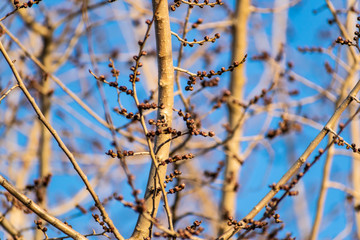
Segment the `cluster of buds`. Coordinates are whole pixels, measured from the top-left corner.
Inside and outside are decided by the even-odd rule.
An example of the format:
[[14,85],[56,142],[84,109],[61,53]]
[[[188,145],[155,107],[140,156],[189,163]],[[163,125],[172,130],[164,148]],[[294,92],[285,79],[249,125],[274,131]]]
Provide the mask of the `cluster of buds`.
[[[217,109],[221,107],[222,104],[226,103],[231,95],[231,92],[228,90],[224,90],[221,95],[217,97],[214,100],[213,98],[213,102],[217,102],[216,103],[213,107],[213,109]],[[242,105],[245,106],[245,104]]]
[[[133,90],[129,89],[128,90],[126,86],[119,86],[118,88],[116,84],[115,88],[116,87],[122,92],[124,92],[128,95],[133,96]],[[110,85],[111,87],[111,82]]]
[[280,215],[279,214],[275,214],[270,217],[274,218],[275,222],[277,223],[281,223],[284,221],[280,220]]
[[111,68],[111,72],[113,77],[118,78],[118,77],[120,73],[120,72],[119,70],[115,68],[114,63],[112,59],[110,59],[110,63],[108,65],[109,68]]
[[[297,191],[290,191],[296,184],[299,180],[298,175],[293,181],[292,180],[290,184],[288,184],[280,185],[278,188],[279,190],[283,190],[289,193],[286,193],[290,196],[296,196],[300,193]],[[276,184],[274,183],[268,186],[273,190],[276,190]]]
[[26,189],[32,191],[30,190],[35,190],[41,187],[47,187],[49,184],[51,180],[52,176],[52,175],[50,172],[49,174],[41,178],[37,179],[34,180],[32,185],[28,185],[25,187]]
[[125,201],[123,196],[116,193],[113,194],[113,198],[116,200],[120,202],[126,207],[130,208],[139,213],[143,213],[146,209],[145,205],[145,201],[144,199],[140,199],[137,197],[140,193],[140,190],[134,190],[132,193],[132,194],[135,198],[135,203]]
[[274,197],[275,198],[272,198],[270,202],[265,206],[265,210],[264,215],[266,217],[274,216],[276,214],[275,211],[277,208],[279,201],[279,199]]
[[322,53],[324,51],[323,48],[319,47],[310,47],[304,46],[306,47],[298,47],[297,50],[302,53]]
[[45,234],[46,234],[47,230],[48,230],[46,226],[43,226],[43,222],[40,218],[39,220],[36,220],[34,221],[36,225],[36,228],[40,230]]
[[[167,233],[163,232],[155,232],[154,231],[153,236],[157,238],[159,237],[163,237],[165,239],[166,237],[166,239],[172,236]],[[144,240],[150,240],[151,238],[149,237]]]
[[344,39],[340,36],[334,41],[337,43],[342,45],[346,45],[349,46],[353,45],[351,41],[346,39]]
[[158,127],[166,127],[169,125],[165,122],[167,121],[163,118],[162,119],[158,119],[155,123],[155,120],[153,119],[149,119],[148,122],[150,125],[156,125]]
[[[117,89],[122,92],[127,93],[125,94],[133,96],[133,90],[129,89],[125,86],[119,86],[118,82],[117,81],[109,82],[107,81],[105,76],[103,75],[98,75],[100,76],[95,75],[89,68],[90,75],[91,73],[94,77],[96,79],[101,82],[108,84],[111,87],[113,87]],[[113,73],[113,75],[118,73],[116,69],[116,73]],[[115,71],[111,71],[113,72]]]
[[232,217],[228,217],[227,225],[230,226],[234,226],[239,227],[243,225],[244,224],[240,221],[238,221]]
[[113,110],[119,114],[125,116],[127,119],[140,120],[140,114],[138,113],[134,114],[133,112],[128,113],[127,110],[128,109],[122,108],[120,111],[116,106]]
[[139,111],[141,108],[141,110],[156,109],[158,108],[158,105],[155,103],[151,103],[151,104],[147,102],[145,103],[139,103],[138,107]]
[[243,222],[247,224],[244,228],[244,229],[253,230],[257,228],[263,228],[269,224],[266,222],[258,221],[251,219],[243,219]]
[[174,178],[175,178],[179,177],[182,173],[182,172],[176,169],[175,169],[173,173],[169,173],[171,174],[165,176],[165,183],[172,182]]
[[161,134],[171,134],[175,136],[181,136],[182,134],[182,132],[170,127],[168,127],[164,129],[159,128],[155,131],[150,131],[145,135],[148,137],[153,137],[157,136]]
[[255,55],[251,57],[251,60],[264,61],[268,60],[270,58],[270,54],[268,52],[264,51],[262,52],[258,55]]
[[293,89],[295,90],[289,90],[288,93],[290,96],[298,95],[299,94],[299,90],[297,89]]
[[214,137],[215,135],[216,134],[212,131],[207,132],[199,130],[197,128],[195,120],[191,118],[191,114],[189,113],[184,114],[181,109],[180,111],[179,109],[178,114],[179,116],[183,118],[183,119],[186,123],[187,128],[189,131],[191,135],[196,135],[194,136],[200,135],[205,137],[209,136],[210,137]]
[[211,79],[207,81],[207,80],[202,81],[201,84],[202,87],[214,87],[218,86],[220,78],[218,77]]
[[181,229],[177,230],[178,233],[180,237],[186,239],[184,238],[185,236],[187,240],[190,236],[196,235],[195,236],[201,235],[199,234],[204,231],[204,228],[200,226],[202,222],[203,221],[196,221],[198,220],[194,221],[192,225],[191,226],[187,226],[185,229]]
[[285,134],[290,132],[290,130],[294,130],[298,132],[299,132],[302,130],[301,125],[295,122],[291,122],[285,118],[283,116],[283,121],[279,122],[279,128],[275,129],[271,129],[267,132],[266,137],[270,139],[272,139],[276,137],[277,136]]
[[360,153],[360,148],[357,148],[356,144],[354,143],[352,143],[350,148],[350,146],[345,147],[348,149],[352,148],[350,149],[352,149],[354,153]]
[[[246,107],[246,108],[254,104],[259,103],[257,102],[261,99],[264,99],[265,106],[266,105],[270,103],[271,103],[271,99],[266,97],[266,94],[273,89],[274,85],[273,83],[268,89],[262,89],[260,94],[258,95],[256,95],[250,99]],[[240,106],[242,106],[241,104]]]
[[105,222],[104,222],[101,220],[99,215],[97,214],[92,214],[93,217],[95,221],[99,223],[103,229],[104,231],[109,233],[113,232],[114,229],[110,228],[106,226]]
[[198,27],[199,25],[203,23],[203,19],[202,18],[198,18],[200,19],[196,19],[198,20],[194,23],[193,23],[191,27],[194,29]]
[[234,219],[232,218],[234,217],[229,217],[227,223],[228,226],[234,226],[234,229],[238,229],[245,224],[244,229],[253,230],[257,228],[264,228],[268,223],[266,222],[256,221],[252,219],[243,219],[242,221],[238,221]]
[[[345,142],[343,138],[337,135],[335,136],[333,136],[334,145],[335,144],[339,146],[344,146],[345,144]],[[347,146],[348,149],[351,147]],[[355,147],[355,144],[354,145]]]
[[[346,149],[350,149],[351,148],[355,154],[356,152],[359,153],[360,153],[360,148],[357,148],[355,143],[350,144],[352,145],[346,144]],[[344,123],[340,123],[339,126],[340,131],[341,131],[345,128],[345,124]]]
[[130,69],[132,72],[129,76],[129,81],[133,83],[141,81],[140,80],[138,76],[141,74],[140,71],[137,70],[143,66],[143,65],[140,61],[140,59],[148,54],[147,52],[143,50],[144,44],[147,39],[150,35],[149,32],[153,21],[148,19],[144,22],[148,25],[148,27],[144,40],[142,40],[138,41],[138,45],[140,46],[140,50],[138,54],[133,56],[133,60],[135,61],[135,65],[130,67]]
[[216,33],[212,38],[206,35],[202,40],[193,39],[192,43],[185,38],[183,39],[178,35],[173,33],[173,35],[177,37],[177,39],[181,42],[184,47],[188,45],[189,47],[193,47],[196,43],[197,44],[201,46],[205,43],[208,42],[215,43],[217,39],[221,38],[219,33]]
[[41,189],[46,188],[47,188],[51,180],[52,175],[50,172],[49,174],[41,178],[37,179],[34,180],[32,185],[30,185],[30,184],[26,186],[26,190],[35,191],[35,194],[38,202],[43,202],[44,198],[43,194]]
[[195,6],[202,8],[205,6],[215,7],[217,5],[223,5],[222,0],[216,0],[215,2],[211,2],[208,0],[204,0],[201,2],[198,0],[186,0],[188,1],[182,0],[174,0],[174,4],[171,5],[170,8],[173,12],[174,11],[181,6],[182,2],[184,4],[190,5],[188,6],[191,7],[191,8]]
[[205,77],[209,78],[209,79],[213,77],[213,76],[220,75],[226,72],[231,71],[232,71],[237,67],[242,64],[246,61],[247,55],[245,55],[243,59],[239,62],[240,61],[234,61],[232,65],[230,65],[227,69],[224,67],[217,71],[211,70],[209,72],[203,71],[199,71],[195,74],[190,74],[189,79],[185,88],[186,91],[193,91],[194,89],[193,85],[197,84],[196,83],[196,79],[204,80]]
[[268,89],[262,89],[261,93],[258,95],[256,95],[249,100],[247,104],[242,102],[238,99],[232,98],[233,99],[229,100],[231,97],[231,92],[228,90],[224,90],[220,96],[221,97],[216,97],[213,101],[217,102],[216,103],[213,107],[213,109],[217,109],[221,107],[222,104],[229,102],[232,104],[239,106],[245,109],[252,105],[257,104],[260,99],[264,99],[264,104],[267,105],[271,103],[271,98],[267,97],[267,93],[273,89],[274,85],[273,83]]
[[145,51],[141,51],[139,55],[134,55],[133,58],[136,62],[136,66],[131,66],[130,69],[133,73],[129,75],[129,81],[132,82],[139,82],[140,80],[138,76],[141,74],[138,70],[138,68],[143,66],[141,62],[139,62],[140,58],[143,56],[147,55],[147,52]]
[[116,153],[112,150],[111,149],[109,150],[104,154],[111,156],[113,158],[121,158],[125,156],[133,156],[134,154],[134,152],[132,151],[123,150],[121,153],[121,151],[117,151]]
[[25,8],[29,8],[27,7],[31,8],[34,4],[38,4],[43,0],[30,0],[27,2],[20,4],[20,1],[18,0],[14,0],[13,2],[16,8],[18,9]]
[[[173,163],[181,160],[188,160],[194,158],[194,155],[190,153],[189,154],[185,154],[181,156],[180,155],[176,155],[173,157],[171,157],[165,160],[160,162],[159,165],[163,165],[163,166],[167,164]],[[181,172],[180,173],[181,175]]]
[[[354,41],[355,39],[357,46],[358,44],[360,33],[360,24],[358,23],[357,22],[356,27],[358,30],[354,32],[354,36],[355,35],[353,39]],[[359,17],[358,15],[357,20],[360,21],[360,16]]]
[[175,188],[169,189],[170,190],[166,193],[170,194],[173,194],[178,192],[184,189],[185,187],[185,183],[183,183],[179,185],[174,187]]
[[219,160],[218,165],[215,171],[213,172],[206,170],[204,172],[204,176],[210,178],[212,182],[213,181],[218,177],[225,164],[224,161],[220,161]]

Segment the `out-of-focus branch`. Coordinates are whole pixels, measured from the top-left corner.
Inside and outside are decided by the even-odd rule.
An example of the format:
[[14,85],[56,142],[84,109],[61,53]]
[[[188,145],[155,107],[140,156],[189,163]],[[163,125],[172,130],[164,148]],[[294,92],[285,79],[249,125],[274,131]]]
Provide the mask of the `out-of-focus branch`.
[[[39,169],[39,175],[40,179],[44,179],[48,177],[51,172],[51,154],[52,156],[51,141],[52,137],[46,126],[43,124],[41,124],[40,135],[40,139],[38,147]],[[42,92],[40,94],[40,99],[39,103],[41,112],[43,113],[45,118],[50,122],[51,120],[52,94],[48,94],[51,92],[51,82],[48,75],[43,75],[41,79]],[[45,68],[53,70],[52,66],[54,45],[53,40],[53,31],[49,31],[49,33],[41,37],[43,45],[42,46],[41,53],[39,57]],[[47,196],[47,186],[41,185],[36,191],[36,200],[40,207],[47,210],[48,201]],[[41,240],[43,237],[43,232],[38,230],[37,229],[35,236],[35,240]],[[38,22],[34,21],[28,24],[35,24]]]
[[11,235],[14,240],[23,240],[23,238],[20,232],[16,229],[15,230],[15,226],[5,218],[5,216],[0,213],[0,223],[1,227],[3,227],[6,232]]
[[27,26],[32,30],[40,35],[44,37],[52,35],[52,33],[53,29],[49,28],[48,27],[41,24],[34,20],[34,18],[28,13],[27,9],[20,9],[18,12],[25,24]]
[[15,67],[14,62],[11,60],[1,42],[0,43],[0,50],[11,69],[13,73],[20,88],[25,95],[31,105],[38,116],[39,120],[43,123],[56,140],[59,146],[63,151],[66,155],[72,164],[74,168],[86,186],[94,201],[96,206],[101,213],[104,222],[106,222],[115,235],[117,239],[124,239],[115,227],[112,221],[109,217],[106,211],[99,198],[90,184],[87,177],[78,164],[75,159],[73,155],[61,139],[55,130],[44,116],[34,99],[30,94],[23,82],[18,72]]
[[[4,29],[6,33],[22,50],[44,73],[48,74],[51,79],[60,86],[61,89],[65,92],[81,107],[87,112],[96,120],[106,128],[110,128],[109,124],[103,119],[82,100],[73,92],[57,77],[53,74],[24,46],[4,25],[0,22],[0,26]],[[118,131],[123,136],[131,138],[138,142],[143,144],[146,145],[146,141],[142,139],[132,135],[131,133],[122,130],[118,130]]]
[[360,192],[356,191],[353,189],[351,189],[341,183],[336,182],[332,181],[328,181],[327,183],[327,187],[330,188],[337,189],[342,191],[354,197],[359,198],[360,198]]
[[18,87],[17,83],[16,85],[13,86],[4,93],[0,98],[0,104],[2,100],[12,91]]
[[[78,240],[85,240],[88,239],[58,219],[49,214],[29,198],[22,194],[13,186],[1,175],[0,176],[0,185],[4,187],[9,193],[31,210],[41,218],[58,229],[72,238]],[[3,46],[1,45],[0,45],[1,48]]]
[[[240,172],[241,162],[237,157],[241,150],[239,138],[242,134],[242,126],[237,126],[244,113],[244,109],[237,104],[230,101],[228,104],[229,112],[229,127],[235,132],[228,133],[233,136],[230,139],[225,145],[226,150],[230,153],[226,157],[224,180],[222,188],[222,197],[220,205],[220,219],[222,222],[221,227],[219,230],[219,234],[223,233],[223,232],[230,227],[227,224],[229,217],[235,217],[236,209],[236,197],[239,183],[238,182]],[[247,31],[248,20],[250,13],[250,0],[238,0],[236,6],[235,15],[233,25],[232,56],[231,62],[238,61],[245,56],[247,48],[248,30]],[[246,81],[245,68],[245,64],[241,64],[236,70],[232,72],[230,85],[229,88],[231,92],[231,96],[242,101],[244,93],[244,88]]]
[[292,1],[287,3],[280,6],[279,6],[272,8],[260,8],[253,6],[251,6],[251,10],[252,12],[261,13],[277,13],[285,10],[293,6],[294,6],[300,2],[302,0],[294,0]]

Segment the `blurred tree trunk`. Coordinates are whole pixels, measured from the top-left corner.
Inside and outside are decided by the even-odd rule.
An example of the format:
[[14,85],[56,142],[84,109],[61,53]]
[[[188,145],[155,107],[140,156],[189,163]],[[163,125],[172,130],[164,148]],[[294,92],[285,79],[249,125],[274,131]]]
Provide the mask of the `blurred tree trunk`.
[[[229,111],[229,121],[230,129],[234,129],[234,132],[230,133],[231,138],[225,146],[228,152],[226,158],[226,162],[223,186],[222,189],[222,197],[220,205],[221,223],[219,234],[225,231],[227,227],[227,221],[229,217],[235,217],[236,209],[236,199],[240,169],[243,159],[238,158],[241,150],[239,139],[242,133],[242,126],[240,124],[241,117],[244,112],[242,107],[229,101],[228,105]],[[238,61],[242,59],[246,53],[247,47],[247,40],[248,36],[247,29],[248,20],[250,13],[250,0],[239,0],[236,4],[235,16],[233,22],[232,61]],[[243,98],[244,88],[246,81],[245,68],[245,64],[241,64],[236,70],[232,72],[229,90],[231,91],[232,97],[241,101]]]
[[[42,181],[49,175],[51,171],[50,167],[51,151],[51,145],[52,135],[48,130],[45,125],[41,124],[40,138],[40,142],[38,151],[39,159],[39,177]],[[40,97],[40,107],[42,112],[47,120],[51,122],[51,81],[48,76],[44,74],[41,83],[42,91]],[[47,36],[43,36],[43,50],[41,54],[40,59],[46,68],[49,70],[51,69],[52,61],[52,39],[51,35]],[[40,184],[39,188],[36,193],[37,197],[37,202],[43,209],[47,209],[47,187]],[[35,239],[39,240],[43,239],[43,233],[37,229]]]

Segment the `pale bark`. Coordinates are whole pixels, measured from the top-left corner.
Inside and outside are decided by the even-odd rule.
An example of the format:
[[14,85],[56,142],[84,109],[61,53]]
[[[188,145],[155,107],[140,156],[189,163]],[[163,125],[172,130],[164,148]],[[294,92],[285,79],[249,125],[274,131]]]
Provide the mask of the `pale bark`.
[[[227,222],[228,217],[234,217],[236,212],[236,199],[239,176],[241,164],[237,156],[240,154],[241,149],[239,140],[242,133],[242,126],[239,126],[239,122],[244,111],[242,107],[233,103],[228,103],[229,111],[229,120],[230,128],[235,130],[231,134],[232,136],[225,146],[229,153],[226,158],[224,181],[222,189],[222,196],[220,210],[221,226],[218,233],[222,233],[227,227],[228,229]],[[235,16],[233,23],[232,58],[232,61],[239,61],[244,58],[247,48],[247,40],[248,36],[247,29],[248,20],[250,12],[250,0],[239,0],[236,5]],[[245,68],[246,64],[241,64],[236,70],[232,72],[230,85],[229,89],[233,97],[240,100],[243,99],[244,89],[246,81]]]
[[86,175],[82,170],[71,152],[59,136],[55,129],[51,126],[49,122],[44,116],[34,99],[29,92],[22,79],[19,73],[15,67],[14,62],[10,58],[1,42],[0,43],[0,50],[10,68],[11,68],[13,74],[20,88],[36,113],[39,119],[46,127],[55,139],[59,146],[66,155],[73,166],[75,170],[87,188],[95,203],[95,205],[99,210],[101,214],[103,220],[113,231],[113,233],[117,239],[124,239],[119,232],[115,227],[113,223],[100,200],[94,189],[90,184]]
[[58,219],[54,217],[49,214],[43,209],[29,198],[22,194],[13,186],[1,175],[0,176],[0,185],[2,186],[13,196],[28,208],[31,210],[41,218],[58,229],[72,238],[76,240],[85,240],[88,239]]
[[20,231],[9,221],[5,218],[5,216],[0,213],[0,226],[15,240],[22,240],[24,239]]
[[[171,127],[172,121],[173,105],[174,74],[172,54],[171,34],[168,7],[168,2],[164,0],[153,0],[153,7],[155,23],[155,30],[157,51],[158,67],[158,105],[164,105],[163,109],[159,108],[157,116],[158,119],[165,119],[168,127]],[[156,137],[155,142],[154,152],[156,152],[156,159],[153,159],[148,179],[145,195],[145,204],[146,210],[150,213],[152,217],[155,217],[159,209],[159,205],[162,193],[155,194],[161,186],[158,185],[164,183],[166,172],[166,166],[157,166],[159,161],[165,160],[169,157],[170,147],[170,141],[164,145],[159,149],[156,147],[169,140],[170,136],[169,134],[162,134]],[[138,219],[135,229],[132,235],[131,239],[143,239],[147,237],[151,237],[152,228],[152,224],[145,216],[141,214]]]
[[[39,178],[43,179],[51,173],[50,163],[51,155],[51,141],[52,137],[50,132],[47,130],[46,126],[42,124],[40,134],[40,142],[38,151],[39,161]],[[45,117],[49,121],[51,121],[51,82],[48,75],[44,75],[41,82],[43,92],[42,90],[40,97],[40,108]],[[43,47],[42,52],[40,58],[44,65],[47,69],[51,69],[52,65],[52,55],[53,49],[52,36],[52,32],[49,32],[49,34],[42,37],[43,43]],[[37,191],[37,202],[42,209],[47,209],[47,190],[46,186],[41,185]],[[35,240],[40,240],[43,238],[43,234],[40,230],[36,230]]]
[[[360,157],[358,153],[353,153],[352,170],[352,178],[353,190],[356,192],[360,192]],[[354,60],[348,49],[348,62],[351,67],[351,73],[356,72],[353,74],[349,73],[350,83],[346,85],[348,86],[355,83],[359,78],[359,61],[360,59],[359,52]],[[359,118],[354,118],[350,124],[351,142],[356,144],[359,148],[360,132],[360,123]],[[358,14],[353,12],[349,11],[347,18],[346,26],[350,34],[358,30],[355,26],[357,21]],[[355,217],[356,235],[359,240],[360,238],[360,211],[354,211]],[[356,0],[347,0],[347,6],[349,9],[352,5],[357,10],[359,5]],[[358,107],[353,105],[349,107],[349,116],[354,115]],[[359,196],[354,196],[354,208],[360,206],[360,200]]]

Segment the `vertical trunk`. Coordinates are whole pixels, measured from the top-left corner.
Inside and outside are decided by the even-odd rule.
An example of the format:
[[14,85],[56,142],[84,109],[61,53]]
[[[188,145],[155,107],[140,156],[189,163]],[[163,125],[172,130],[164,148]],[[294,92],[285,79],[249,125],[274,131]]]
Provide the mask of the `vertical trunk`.
[[[171,34],[168,7],[168,2],[164,0],[152,0],[155,22],[155,30],[157,50],[158,68],[158,86],[159,90],[158,99],[158,104],[164,106],[163,110],[159,108],[157,118],[160,119],[165,119],[168,127],[171,127],[172,121],[173,96],[174,74],[172,54]],[[160,184],[164,183],[166,172],[166,166],[160,166],[156,170],[156,166],[152,163],[149,175],[145,196],[145,203],[146,209],[154,218],[156,216],[162,194],[154,189],[159,190],[159,177],[160,179]],[[143,239],[151,236],[152,223],[142,215],[140,215],[138,221],[131,239]],[[155,142],[156,161],[161,161],[169,158],[170,142],[166,143],[157,151],[157,147],[161,144],[170,139],[170,134],[162,134],[156,137]],[[159,194],[154,194],[155,191]]]
[[[231,129],[235,129],[235,130],[231,139],[225,146],[229,153],[227,156],[226,161],[224,181],[222,191],[222,196],[220,209],[221,225],[219,231],[220,235],[227,228],[227,224],[226,224],[228,217],[235,215],[236,209],[236,190],[237,190],[239,174],[241,163],[237,157],[241,150],[240,147],[239,138],[242,133],[241,125],[236,128],[243,113],[243,109],[238,105],[231,103],[228,104],[229,111],[229,122]],[[250,12],[250,0],[239,0],[236,4],[235,16],[233,26],[232,61],[238,61],[244,57],[247,47],[247,25]],[[246,81],[245,70],[245,64],[241,64],[236,70],[232,72],[230,86],[229,87],[233,97],[237,99],[243,99],[244,87]]]
[[[273,13],[272,31],[271,35],[272,51],[272,55],[281,67],[281,69],[286,69],[285,65],[288,60],[286,55],[287,37],[289,11],[289,7],[281,11]],[[294,214],[299,231],[299,238],[303,240],[310,230],[310,220],[305,193],[305,186],[303,182],[299,181],[296,188],[299,192],[304,193],[292,199]],[[278,82],[279,96],[279,101],[285,103],[289,101],[290,97],[288,93],[288,85],[285,79],[280,77],[281,71],[278,67],[273,67],[272,71],[274,75],[269,76],[269,79],[273,77],[274,81]],[[296,140],[293,135],[283,136],[286,143],[286,150],[287,164],[291,164],[296,158],[296,153],[291,150],[296,148]],[[273,5],[274,9],[278,9],[283,6],[287,6],[290,4],[290,0],[275,0]],[[286,113],[293,110],[288,106],[284,106],[283,111]]]
[[[39,170],[40,178],[47,176],[50,172],[50,167],[51,145],[51,138],[52,138],[51,134],[44,125],[41,125],[41,132],[39,148],[39,159],[40,163],[39,166]],[[40,107],[46,119],[50,121],[51,97],[49,93],[51,89],[49,76],[43,76],[41,85],[43,91],[40,97]],[[44,46],[44,53],[42,59],[42,61],[45,67],[50,70],[51,66],[51,56],[49,50],[51,47],[50,41],[46,42],[50,42]],[[41,207],[46,208],[47,203],[46,194],[46,188],[40,188],[38,195],[38,203]]]
[[[352,179],[353,187],[354,192],[360,192],[360,159],[359,154],[353,153]],[[359,145],[360,135],[360,122],[358,117],[352,120],[350,124],[351,142]],[[350,83],[352,84],[347,84],[349,87],[355,83],[356,83],[359,78],[358,70],[359,56],[354,60],[349,52],[348,54],[348,60],[349,66],[352,66],[351,69],[357,69],[351,71],[357,71],[351,76]],[[354,32],[358,30],[355,26],[357,22],[357,14],[353,12],[349,11],[347,19],[347,26],[348,32],[352,34]],[[360,239],[360,211],[354,211],[355,217],[355,223],[357,234],[357,238]],[[352,6],[356,9],[358,8],[358,4],[356,0],[347,0],[347,8],[350,8]],[[358,106],[350,105],[349,108],[349,115],[351,116],[355,113]],[[360,197],[354,197],[354,207],[360,206]]]
[[[52,135],[48,130],[45,125],[41,124],[40,137],[39,147],[38,151],[39,163],[39,178],[43,180],[50,173],[51,145]],[[44,75],[41,82],[42,92],[40,96],[40,108],[46,119],[50,122],[51,114],[50,110],[51,108],[51,93],[50,95],[51,87],[51,82],[48,76]],[[51,71],[52,60],[52,39],[51,35],[47,36],[43,36],[43,50],[41,54],[40,59],[48,71]],[[42,186],[41,183],[36,195],[37,199],[36,200],[39,206],[44,209],[47,209],[47,190],[46,186]],[[41,230],[36,230],[35,240],[43,239],[43,234]]]

